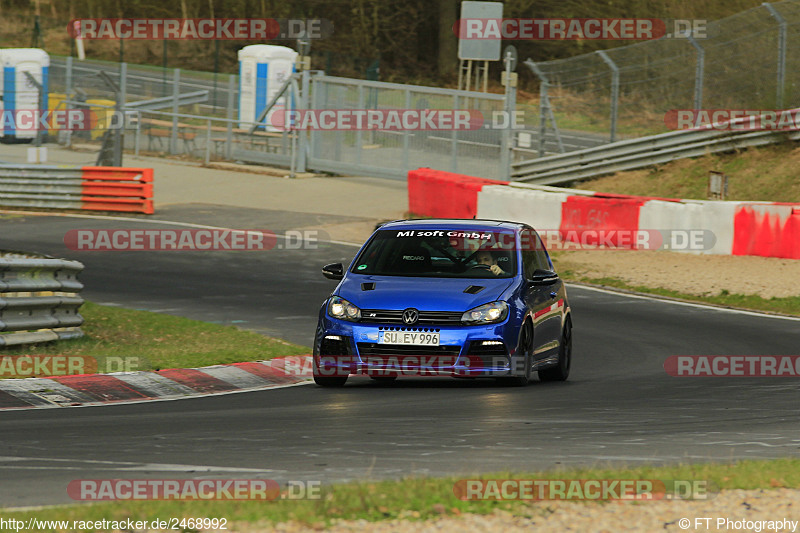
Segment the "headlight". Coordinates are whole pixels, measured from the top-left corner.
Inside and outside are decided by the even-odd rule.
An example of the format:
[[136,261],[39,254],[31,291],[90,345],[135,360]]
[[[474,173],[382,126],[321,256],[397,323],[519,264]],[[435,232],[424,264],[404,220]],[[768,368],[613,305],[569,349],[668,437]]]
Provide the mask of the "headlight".
[[351,321],[358,321],[361,317],[360,309],[348,301],[338,296],[332,296],[328,303],[328,314],[334,318]]
[[468,324],[488,324],[503,321],[508,315],[508,306],[506,302],[500,301],[494,302],[482,305],[466,312],[462,316],[461,321]]

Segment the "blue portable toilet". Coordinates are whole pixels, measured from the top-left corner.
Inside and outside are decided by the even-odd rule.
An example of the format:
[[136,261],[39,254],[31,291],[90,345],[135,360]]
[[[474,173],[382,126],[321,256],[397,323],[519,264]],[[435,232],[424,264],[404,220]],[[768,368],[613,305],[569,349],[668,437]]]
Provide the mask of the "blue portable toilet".
[[0,116],[3,122],[0,126],[4,140],[16,139],[28,142],[36,137],[36,129],[28,129],[18,130],[14,120],[16,111],[25,109],[38,110],[40,106],[38,89],[23,72],[29,72],[43,87],[43,101],[41,106],[44,111],[48,108],[49,74],[49,56],[44,50],[36,48],[11,48],[9,49],[0,49]]
[[[295,65],[299,53],[290,48],[281,46],[259,44],[247,46],[238,51],[239,69],[239,114],[240,128],[247,129],[255,122],[266,107],[285,82],[296,70]],[[270,117],[275,111],[287,109],[287,105],[292,108],[292,101],[287,98],[288,93],[284,93],[269,113],[263,123],[267,131],[283,131],[282,127],[270,126]]]

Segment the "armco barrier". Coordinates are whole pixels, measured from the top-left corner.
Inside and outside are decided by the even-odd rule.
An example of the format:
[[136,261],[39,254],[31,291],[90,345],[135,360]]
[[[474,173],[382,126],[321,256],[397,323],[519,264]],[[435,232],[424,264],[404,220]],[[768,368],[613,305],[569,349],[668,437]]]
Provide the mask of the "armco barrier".
[[478,193],[485,185],[508,184],[508,182],[480,178],[425,168],[422,168],[408,172],[409,210],[412,214],[443,218],[459,218],[470,219],[476,217],[478,205]]
[[77,276],[84,268],[81,262],[57,259],[0,258],[0,346],[24,344],[79,337],[83,335],[79,327],[84,320],[77,311],[84,301],[77,294],[84,286],[77,280]]
[[144,168],[100,167],[65,167],[45,165],[6,165],[0,165],[0,206],[70,209],[134,212],[148,214],[153,214],[153,170]]

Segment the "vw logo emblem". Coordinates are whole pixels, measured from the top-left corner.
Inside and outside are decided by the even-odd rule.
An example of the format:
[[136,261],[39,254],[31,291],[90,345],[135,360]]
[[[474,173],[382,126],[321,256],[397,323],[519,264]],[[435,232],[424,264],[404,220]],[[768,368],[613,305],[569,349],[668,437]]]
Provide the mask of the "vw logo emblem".
[[407,325],[411,325],[416,324],[419,318],[419,313],[417,309],[409,308],[403,311],[402,318],[403,322]]

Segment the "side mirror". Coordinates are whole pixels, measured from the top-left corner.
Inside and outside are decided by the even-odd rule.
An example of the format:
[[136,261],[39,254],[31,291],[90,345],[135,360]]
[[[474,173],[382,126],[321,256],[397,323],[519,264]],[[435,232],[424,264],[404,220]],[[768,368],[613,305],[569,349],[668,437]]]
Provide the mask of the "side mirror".
[[336,280],[342,280],[344,273],[344,269],[342,263],[335,263],[326,265],[322,268],[322,272],[325,277],[329,279]]
[[540,269],[536,269],[531,277],[528,281],[530,285],[537,286],[542,286],[551,285],[557,282],[559,278],[556,272],[550,270]]

